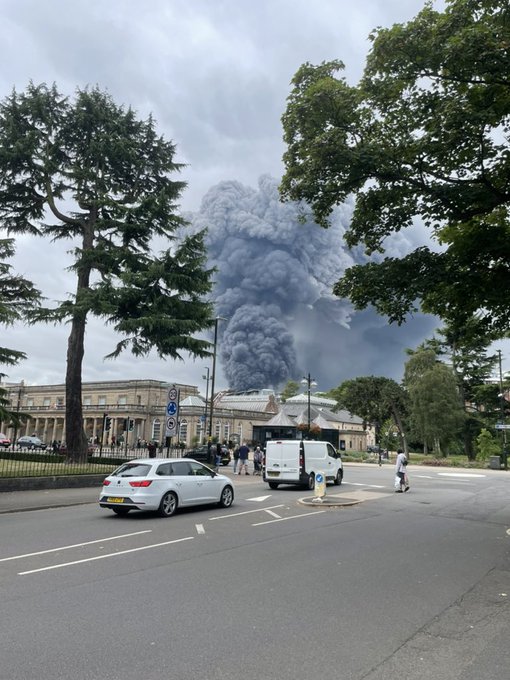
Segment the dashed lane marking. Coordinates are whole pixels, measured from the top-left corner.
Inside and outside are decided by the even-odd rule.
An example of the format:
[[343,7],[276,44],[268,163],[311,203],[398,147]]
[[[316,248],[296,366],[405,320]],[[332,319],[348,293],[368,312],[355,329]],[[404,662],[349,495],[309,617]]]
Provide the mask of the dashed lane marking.
[[135,548],[108,554],[65,563],[58,564],[22,572],[18,572],[18,575],[27,575],[76,565],[108,558],[151,549],[186,541],[193,540],[193,536],[164,542]]
[[153,532],[150,530],[144,530],[142,531],[105,538],[80,543],[71,545],[39,551],[0,559],[0,562],[5,562],[24,558],[46,554],[53,552],[59,552],[61,551],[109,541]]

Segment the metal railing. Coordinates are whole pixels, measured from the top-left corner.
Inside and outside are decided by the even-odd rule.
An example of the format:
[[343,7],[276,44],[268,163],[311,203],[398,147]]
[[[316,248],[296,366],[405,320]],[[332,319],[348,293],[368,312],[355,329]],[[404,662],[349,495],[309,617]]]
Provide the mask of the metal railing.
[[[44,450],[22,449],[0,449],[0,479],[27,477],[48,477],[78,475],[107,475],[126,460],[149,457],[148,449],[144,447],[138,448],[128,447],[126,451],[125,447],[103,447],[101,451],[98,446],[97,450],[91,451],[86,461],[77,463],[70,460],[68,456],[62,453],[54,453],[51,448]],[[171,458],[180,458],[187,452],[179,448],[159,448],[156,455],[160,457]]]

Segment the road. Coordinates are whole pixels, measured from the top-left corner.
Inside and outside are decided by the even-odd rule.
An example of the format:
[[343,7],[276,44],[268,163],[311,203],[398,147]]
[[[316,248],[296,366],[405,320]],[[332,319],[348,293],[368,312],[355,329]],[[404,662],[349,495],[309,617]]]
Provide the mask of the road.
[[510,501],[508,472],[410,468],[411,488],[409,494],[394,494],[392,467],[346,465],[344,485],[328,487],[328,493],[363,502],[339,509],[310,508],[298,502],[307,492],[290,488],[272,491],[257,477],[236,478],[236,504],[228,510],[211,507],[184,511],[167,520],[139,512],[120,518],[92,503],[73,507],[0,515],[0,680],[129,680],[171,678],[181,680],[259,679],[388,680],[398,675],[409,680],[496,680],[509,678],[510,598]]

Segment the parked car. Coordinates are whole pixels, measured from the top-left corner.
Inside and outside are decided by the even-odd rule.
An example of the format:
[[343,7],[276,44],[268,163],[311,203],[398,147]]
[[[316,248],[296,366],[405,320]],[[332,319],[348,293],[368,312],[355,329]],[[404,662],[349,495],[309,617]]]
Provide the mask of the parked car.
[[[205,463],[214,464],[214,457],[216,453],[216,444],[213,444],[211,449],[213,458],[212,462],[209,459],[209,452],[207,444],[200,446],[193,449],[184,455],[184,457],[194,459]],[[222,452],[221,463],[224,467],[229,464],[231,459],[228,447],[222,444],[221,449]]]
[[0,446],[7,448],[11,445],[11,440],[2,433],[0,433]]
[[165,458],[153,459],[144,458],[131,461],[122,465],[104,480],[99,500],[100,507],[110,509],[118,515],[125,515],[131,510],[157,511],[160,516],[171,517],[179,507],[185,507],[214,503],[226,508],[232,505],[234,498],[234,489],[231,481],[227,476],[219,474],[197,461],[190,459],[169,459]]
[[36,449],[41,450],[45,450],[47,446],[46,443],[43,443],[42,440],[35,436],[23,436],[18,439],[17,444],[18,448]]

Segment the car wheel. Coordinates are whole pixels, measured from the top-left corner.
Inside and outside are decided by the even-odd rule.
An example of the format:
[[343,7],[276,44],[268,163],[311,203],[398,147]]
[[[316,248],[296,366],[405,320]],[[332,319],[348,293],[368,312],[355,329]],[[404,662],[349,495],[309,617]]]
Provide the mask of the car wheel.
[[276,490],[278,488],[279,484],[275,482],[269,482],[269,487],[274,490]]
[[113,507],[115,508],[111,508],[114,513],[120,516],[122,516],[127,515],[131,508],[121,507]]
[[222,491],[219,503],[219,507],[224,507],[226,508],[231,506],[233,502],[234,498],[234,492],[232,486],[226,486]]
[[334,484],[336,485],[340,485],[342,482],[343,477],[343,473],[342,470],[338,470],[337,473],[337,474],[334,480]]
[[314,490],[315,486],[315,477],[314,473],[312,473],[309,475],[308,482],[308,487],[306,487],[310,490]]
[[172,516],[175,512],[177,508],[178,502],[177,497],[175,493],[169,490],[162,498],[158,510],[158,514],[163,517],[168,517]]

